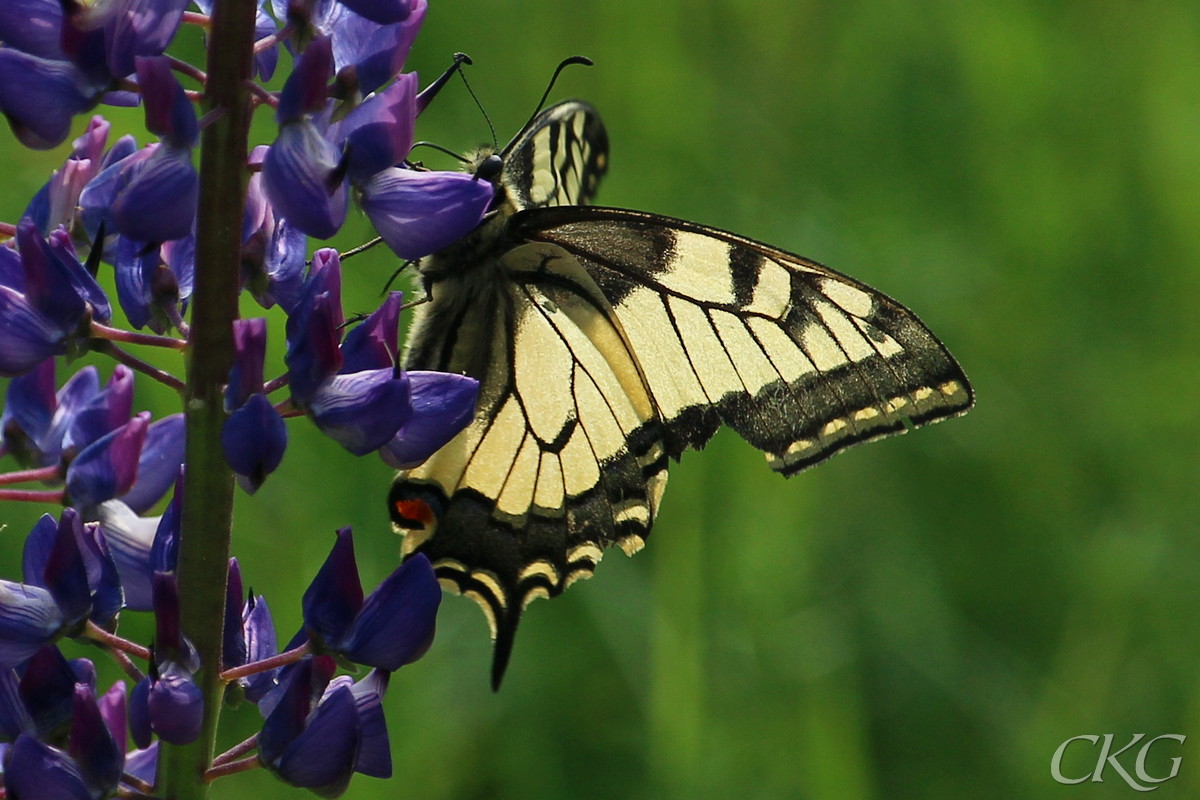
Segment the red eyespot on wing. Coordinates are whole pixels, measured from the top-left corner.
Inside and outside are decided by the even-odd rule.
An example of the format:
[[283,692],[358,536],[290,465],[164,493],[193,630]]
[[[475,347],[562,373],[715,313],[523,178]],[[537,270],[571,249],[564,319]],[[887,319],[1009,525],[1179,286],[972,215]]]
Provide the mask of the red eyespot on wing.
[[430,526],[435,520],[435,515],[431,506],[423,500],[417,499],[408,499],[404,500],[397,500],[393,505],[394,514],[393,521],[400,527],[412,530],[423,530]]

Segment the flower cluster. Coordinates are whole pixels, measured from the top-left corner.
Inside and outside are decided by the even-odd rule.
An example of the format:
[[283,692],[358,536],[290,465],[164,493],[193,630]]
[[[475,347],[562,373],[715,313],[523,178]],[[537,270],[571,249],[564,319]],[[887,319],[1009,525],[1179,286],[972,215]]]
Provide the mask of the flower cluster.
[[[5,797],[98,797],[152,793],[164,777],[157,772],[157,745],[193,743],[224,701],[246,700],[262,712],[260,734],[201,765],[211,779],[256,765],[327,798],[342,793],[354,772],[385,778],[392,769],[381,702],[392,672],[421,657],[432,643],[440,591],[429,560],[411,556],[368,595],[361,590],[350,529],[339,530],[329,557],[300,601],[305,626],[280,650],[265,597],[244,594],[240,567],[223,539],[185,525],[189,510],[210,501],[193,495],[192,477],[215,469],[253,495],[279,466],[287,450],[289,419],[303,416],[355,457],[376,452],[389,467],[412,468],[450,441],[473,417],[479,384],[466,376],[400,368],[401,292],[392,292],[373,312],[348,319],[342,306],[342,253],[309,243],[334,236],[355,204],[401,260],[416,260],[451,245],[482,221],[495,195],[493,184],[466,173],[431,171],[408,159],[418,116],[462,60],[426,88],[403,66],[426,13],[426,0],[259,0],[252,26],[254,76],[269,81],[286,51],[294,67],[276,94],[254,84],[243,102],[273,111],[278,134],[271,144],[234,143],[222,156],[243,171],[244,197],[231,199],[225,229],[242,242],[237,264],[209,263],[203,246],[221,232],[200,222],[201,177],[197,169],[202,131],[229,110],[196,106],[206,95],[207,71],[179,61],[168,51],[182,26],[197,25],[211,38],[209,71],[223,48],[218,17],[241,5],[224,0],[110,0],[104,3],[13,0],[0,4],[0,110],[21,145],[47,150],[66,143],[78,116],[83,127],[64,161],[14,221],[0,222],[0,377],[9,379],[0,427],[0,457],[11,457],[10,471],[0,475],[0,500],[48,503],[59,509],[42,517],[25,538],[21,580],[0,580],[0,759]],[[200,442],[183,412],[157,418],[134,403],[136,378],[154,380],[192,401],[193,362],[181,358],[182,376],[158,365],[172,356],[200,358],[201,302],[199,287],[217,271],[262,308],[262,315],[225,320],[224,336],[231,344],[219,372],[220,448]],[[186,617],[187,549],[214,551],[228,567],[225,584],[202,588],[224,597],[226,614],[218,621]],[[69,639],[99,645],[115,655],[127,676],[100,695],[92,662],[63,656]],[[94,109],[101,105],[141,106],[150,142],[119,135]],[[154,613],[154,643],[143,646],[119,636],[122,614]],[[267,357],[272,316],[287,341],[284,362],[273,371]],[[220,651],[204,651],[192,634],[202,624],[223,632]],[[86,354],[114,362],[106,377],[91,363],[63,377],[64,365]],[[356,680],[337,671],[353,664],[370,669]]]
[[[16,796],[108,797],[131,775],[144,787],[154,784],[158,741],[186,745],[201,732],[204,696],[194,677],[202,663],[182,629],[171,542],[177,533],[172,522],[159,526],[154,544],[129,582],[150,583],[156,635],[148,653],[114,635],[126,586],[100,523],[82,523],[76,510],[67,507],[58,520],[46,514],[25,539],[23,582],[0,581],[0,752],[7,790]],[[392,767],[381,703],[391,673],[421,657],[432,642],[441,592],[429,561],[422,554],[403,563],[364,599],[350,529],[342,529],[324,565],[303,596],[304,625],[282,654],[276,648],[276,635],[265,597],[251,595],[242,603],[242,578],[236,559],[230,559],[222,669],[228,691],[256,704],[265,720],[255,741],[257,762],[290,783],[329,797],[344,790],[353,772],[388,777]],[[126,661],[133,689],[120,680],[97,702],[96,671],[87,659],[68,662],[58,647],[62,640],[75,637],[147,659],[145,672]],[[371,668],[360,681],[335,676],[339,661]],[[63,794],[21,794],[35,786],[61,786]],[[127,739],[135,748],[126,754]]]

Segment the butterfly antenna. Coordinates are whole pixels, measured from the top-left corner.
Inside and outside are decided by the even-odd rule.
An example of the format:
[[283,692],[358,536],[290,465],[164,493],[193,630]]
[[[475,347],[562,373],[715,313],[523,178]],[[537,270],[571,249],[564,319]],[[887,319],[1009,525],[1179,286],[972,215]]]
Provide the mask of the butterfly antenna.
[[[547,86],[536,107],[526,123],[520,130],[524,131],[544,106],[561,72],[568,66],[575,65],[591,66],[595,63],[588,57],[578,55],[565,58],[557,65]],[[517,134],[506,146],[503,152],[507,153],[521,134]]]
[[426,147],[432,149],[449,156],[462,163],[469,163],[469,159],[442,145],[432,142],[423,140],[413,144],[410,150],[414,150],[419,147]]
[[463,82],[468,92],[476,104],[488,125],[491,136],[493,142],[493,146],[497,146],[495,129],[492,122],[483,105],[470,85],[466,77],[465,72],[459,71],[459,75]]

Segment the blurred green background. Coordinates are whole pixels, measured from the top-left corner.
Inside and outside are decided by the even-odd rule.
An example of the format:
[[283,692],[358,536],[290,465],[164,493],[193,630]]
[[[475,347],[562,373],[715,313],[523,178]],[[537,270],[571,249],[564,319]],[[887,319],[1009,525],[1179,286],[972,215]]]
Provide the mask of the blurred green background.
[[[1154,797],[1195,797],[1200,789],[1200,632],[1196,398],[1200,395],[1200,7],[1187,3],[714,0],[586,3],[434,0],[409,66],[431,80],[459,49],[476,60],[468,76],[503,142],[524,123],[561,57],[586,53],[597,66],[568,70],[552,95],[586,97],[602,111],[610,132],[613,164],[599,201],[712,223],[817,259],[882,289],[916,310],[956,354],[976,386],[979,406],[966,418],[845,454],[790,482],[771,474],[759,454],[727,432],[674,469],[650,546],[634,560],[611,554],[593,579],[528,610],[502,692],[488,690],[489,641],[474,602],[448,596],[433,651],[395,676],[387,701],[397,777],[387,782],[356,777],[348,798],[1117,798],[1133,792],[1110,765],[1101,782],[1062,787],[1049,774],[1054,750],[1072,735],[1117,733],[1116,750],[1134,733],[1188,735],[1152,749],[1146,769],[1161,777],[1181,755],[1180,771]],[[283,638],[299,624],[299,595],[327,552],[335,527],[352,524],[368,588],[393,568],[398,550],[383,507],[391,472],[374,458],[355,460],[304,424],[295,424],[287,461],[253,501],[240,496],[234,546],[249,584],[268,596]],[[476,105],[456,82],[421,117],[417,135],[463,151],[492,138]],[[28,154],[0,136],[7,184],[0,217],[12,221],[64,152]],[[378,251],[346,264],[347,311],[370,310],[395,260]],[[294,794],[263,773],[218,783],[214,797],[282,797]],[[33,508],[6,506],[8,578]],[[1062,765],[1069,778],[1090,775],[1100,748],[1076,741]],[[226,745],[253,732],[255,712],[230,713]],[[354,245],[370,235],[357,219],[338,242]],[[169,410],[168,398],[146,390],[137,405]],[[1119,760],[1132,773],[1136,747]],[[273,135],[264,113],[259,140]]]

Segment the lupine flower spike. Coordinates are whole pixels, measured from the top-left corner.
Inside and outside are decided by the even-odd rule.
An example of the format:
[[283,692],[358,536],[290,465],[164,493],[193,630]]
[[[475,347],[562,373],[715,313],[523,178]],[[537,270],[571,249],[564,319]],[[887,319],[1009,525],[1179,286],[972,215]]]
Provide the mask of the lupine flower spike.
[[[283,468],[289,436],[309,422],[353,456],[377,453],[389,466],[420,465],[473,419],[479,383],[465,375],[401,369],[404,295],[392,291],[360,315],[343,310],[341,254],[308,244],[340,234],[353,209],[401,259],[416,259],[446,247],[479,225],[493,202],[494,185],[476,175],[428,169],[410,157],[420,116],[445,79],[426,89],[404,66],[427,12],[427,0],[264,0],[246,4],[201,0],[13,1],[0,4],[0,110],[19,143],[39,150],[66,145],[17,218],[0,221],[0,377],[8,380],[0,423],[0,502],[38,503],[42,514],[23,539],[7,534],[22,573],[0,578],[0,795],[18,800],[165,796],[164,791],[195,795],[215,780],[255,766],[327,798],[344,792],[355,773],[383,779],[393,771],[382,702],[392,673],[420,659],[433,642],[441,590],[425,555],[405,559],[369,594],[362,589],[349,528],[338,531],[328,557],[302,598],[271,597],[273,606],[300,610],[304,626],[281,650],[266,596],[247,586],[232,550],[234,481],[247,494],[270,493],[267,478]],[[263,718],[260,732],[221,756],[210,752],[218,716],[247,709]],[[185,64],[174,42],[183,25],[196,26],[208,42],[206,65]],[[117,131],[99,110],[105,106],[136,107],[144,132]],[[274,114],[274,142],[250,142],[255,112]],[[253,82],[272,78],[283,48],[293,67],[277,93]],[[152,639],[135,642],[128,621],[153,613]],[[276,537],[319,536],[283,519]],[[159,743],[188,747],[159,764]],[[262,310],[243,319],[242,291]],[[76,652],[106,651],[98,666]]]

